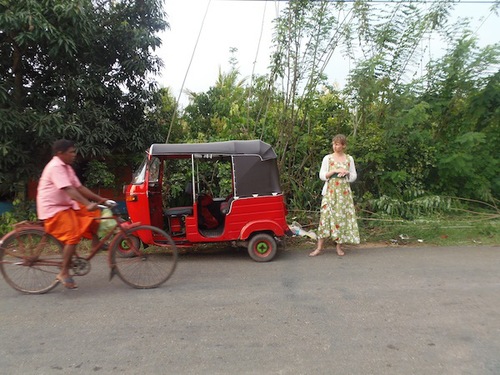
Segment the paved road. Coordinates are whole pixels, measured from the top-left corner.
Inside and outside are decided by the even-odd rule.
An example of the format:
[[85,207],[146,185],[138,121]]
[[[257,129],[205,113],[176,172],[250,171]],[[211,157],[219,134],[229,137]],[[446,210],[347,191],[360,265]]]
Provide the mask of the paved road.
[[253,263],[245,252],[227,252],[183,255],[172,279],[157,290],[133,290],[116,278],[109,282],[104,258],[94,259],[91,274],[77,280],[80,287],[76,292],[60,287],[43,296],[20,295],[0,279],[0,374],[13,374],[268,374],[500,374],[500,247],[434,248],[398,248],[353,249],[343,259],[331,253],[310,259],[303,250],[291,249],[282,252],[275,261],[265,264]]

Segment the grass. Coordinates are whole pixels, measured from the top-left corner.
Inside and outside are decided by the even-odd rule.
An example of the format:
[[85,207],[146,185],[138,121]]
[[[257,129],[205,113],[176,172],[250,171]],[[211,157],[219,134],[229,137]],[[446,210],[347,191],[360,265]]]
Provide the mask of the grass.
[[468,216],[454,216],[423,218],[410,221],[397,220],[371,221],[364,221],[361,225],[360,232],[363,242],[386,242],[390,244],[411,244],[418,245],[451,246],[496,245],[500,245],[500,218],[480,219],[474,216],[466,215]]
[[[426,246],[457,246],[500,245],[500,216],[496,213],[481,214],[468,212],[469,213],[438,214],[409,220],[397,219],[386,217],[377,219],[362,217],[358,217],[361,241],[361,246],[401,245]],[[314,216],[302,217],[303,230],[315,230],[317,226]],[[296,238],[288,243],[289,245],[306,246],[311,246],[312,241],[308,238]]]
[[[468,211],[445,215],[439,214],[408,220],[396,219],[387,217],[375,219],[371,217],[359,217],[358,221],[360,229],[361,246],[401,245],[428,246],[464,246],[491,245],[496,246],[500,245],[500,216],[497,211],[492,211],[480,213]],[[301,223],[304,230],[315,230],[317,226],[317,213],[309,213],[299,218],[289,218],[289,224],[296,220]],[[286,246],[314,246],[314,241],[307,237],[288,237]],[[90,241],[83,241],[78,251],[82,254],[88,254],[90,250]]]

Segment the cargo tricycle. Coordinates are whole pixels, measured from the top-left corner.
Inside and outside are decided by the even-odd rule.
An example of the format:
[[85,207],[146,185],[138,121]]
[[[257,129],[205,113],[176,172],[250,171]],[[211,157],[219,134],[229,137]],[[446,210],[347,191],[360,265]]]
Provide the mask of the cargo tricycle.
[[[230,242],[237,246],[247,247],[250,257],[257,262],[271,261],[277,255],[277,244],[282,237],[291,234],[286,218],[287,211],[283,193],[280,186],[276,153],[270,145],[259,140],[241,140],[206,143],[172,144],[151,144],[142,163],[133,175],[131,183],[125,187],[125,196],[128,213],[131,221],[154,226],[166,231],[178,247],[192,246],[204,243]],[[150,243],[154,239],[140,238],[146,243]]]

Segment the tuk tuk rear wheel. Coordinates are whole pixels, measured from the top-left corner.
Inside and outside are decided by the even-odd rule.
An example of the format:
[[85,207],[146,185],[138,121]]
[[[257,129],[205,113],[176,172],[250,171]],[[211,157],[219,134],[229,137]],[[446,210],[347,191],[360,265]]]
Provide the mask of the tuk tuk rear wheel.
[[275,240],[271,235],[264,233],[260,233],[253,236],[250,240],[248,244],[248,252],[250,256],[254,261],[261,262],[267,262],[272,260],[276,256],[277,252],[277,244]]

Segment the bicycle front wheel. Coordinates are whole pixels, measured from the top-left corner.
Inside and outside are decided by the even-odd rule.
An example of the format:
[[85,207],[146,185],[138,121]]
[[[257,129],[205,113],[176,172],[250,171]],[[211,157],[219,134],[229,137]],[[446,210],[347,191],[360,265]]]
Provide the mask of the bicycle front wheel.
[[[143,225],[127,230],[126,233],[120,233],[115,236],[111,245],[111,265],[118,276],[127,284],[135,288],[144,289],[155,288],[167,281],[173,273],[176,267],[178,256],[178,252],[176,247],[170,236],[162,230],[156,227]],[[156,243],[150,244],[144,244],[139,238],[140,231],[151,231]],[[129,249],[129,253],[128,257],[123,257],[121,250],[124,246]]]
[[63,244],[51,235],[45,233],[43,229],[30,228],[28,229],[20,229],[6,236],[0,249],[0,270],[4,278],[9,285],[18,291],[29,294],[43,294],[53,289],[58,283],[55,276],[60,272],[63,256]]

